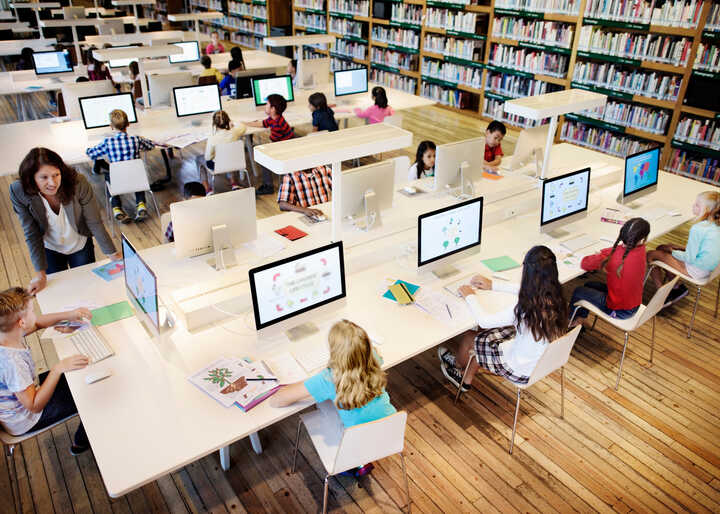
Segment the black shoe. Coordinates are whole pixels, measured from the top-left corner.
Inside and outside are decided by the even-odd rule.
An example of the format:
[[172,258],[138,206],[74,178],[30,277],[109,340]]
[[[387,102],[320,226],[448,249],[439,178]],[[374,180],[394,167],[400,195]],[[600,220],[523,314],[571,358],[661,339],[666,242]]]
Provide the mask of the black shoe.
[[443,346],[439,346],[437,351],[438,357],[446,366],[455,367],[457,366],[455,357],[453,353],[447,348]]
[[272,185],[262,184],[255,192],[259,195],[264,195],[273,194],[274,192],[274,188]]
[[689,294],[689,290],[684,284],[680,284],[680,285],[673,288],[670,292],[663,307],[667,307],[675,303]]
[[457,367],[448,365],[443,361],[441,361],[441,369],[444,375],[456,388],[459,386],[462,392],[468,392],[470,388],[469,384],[464,384],[460,385],[463,377],[463,373]]
[[92,169],[92,173],[98,175],[102,175],[102,167],[100,162],[99,161],[95,161]]
[[70,450],[71,455],[76,456],[80,455],[86,451],[90,448],[90,444],[84,445],[72,444]]

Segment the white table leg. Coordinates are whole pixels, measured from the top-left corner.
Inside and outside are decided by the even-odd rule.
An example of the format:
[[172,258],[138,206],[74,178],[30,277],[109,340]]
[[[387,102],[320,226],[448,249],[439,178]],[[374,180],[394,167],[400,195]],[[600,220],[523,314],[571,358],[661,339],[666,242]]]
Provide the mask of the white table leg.
[[340,204],[342,181],[342,173],[341,162],[334,162],[332,165],[332,212],[331,219],[332,226],[331,233],[331,241],[335,242],[339,240],[340,234],[341,222],[340,218],[341,208]]
[[557,126],[558,117],[553,115],[550,119],[549,129],[545,147],[545,152],[543,158],[543,165],[542,165],[540,178],[544,179],[548,173],[548,168],[550,161],[550,154],[552,147],[554,143],[554,139]]
[[253,175],[256,179],[258,176],[258,174],[254,158],[253,139],[253,134],[248,134],[244,136],[245,146],[247,150]]
[[259,438],[259,434],[256,432],[250,434],[250,440],[252,447],[256,454],[261,454],[263,450],[262,451],[262,446]]
[[219,454],[221,467],[224,471],[228,471],[230,467],[231,463],[230,458],[230,446],[225,446],[219,450]]

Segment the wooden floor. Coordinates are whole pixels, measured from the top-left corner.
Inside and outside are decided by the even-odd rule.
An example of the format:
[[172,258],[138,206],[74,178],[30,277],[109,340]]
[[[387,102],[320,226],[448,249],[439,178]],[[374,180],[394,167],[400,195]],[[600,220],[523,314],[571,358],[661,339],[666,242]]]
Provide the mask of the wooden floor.
[[[702,295],[694,337],[688,341],[683,330],[693,306],[689,298],[664,311],[658,321],[655,363],[647,365],[649,328],[643,328],[630,344],[619,392],[613,389],[623,335],[602,322],[578,340],[566,370],[566,419],[559,419],[560,379],[555,375],[530,388],[523,398],[514,456],[507,455],[516,391],[505,381],[485,374],[475,378],[474,389],[456,406],[451,401],[452,390],[442,376],[433,350],[388,371],[388,391],[395,407],[409,411],[406,448],[413,511],[418,512],[668,512],[673,511],[720,512],[720,331],[713,313],[716,283]],[[321,508],[323,467],[307,439],[302,439],[298,473],[290,474],[291,451],[297,419],[293,417],[260,432],[265,452],[256,456],[245,439],[231,446],[233,466],[227,473],[221,471],[216,453],[118,499],[108,498],[91,451],[74,458],[67,452],[77,419],[26,442],[0,464],[0,512],[314,512]],[[330,508],[335,512],[394,512],[403,504],[401,467],[398,457],[377,462],[373,473],[359,481],[347,478],[331,480]],[[8,200],[9,176],[0,178],[0,288],[28,283],[32,273],[22,232]],[[485,123],[435,107],[405,112],[404,127],[416,133],[416,142],[427,137],[441,143],[483,134]],[[177,185],[194,176],[193,156],[201,152],[199,147],[184,151],[184,160],[174,159],[175,186],[157,195],[162,212],[178,197]],[[142,225],[131,224],[124,230],[141,249],[160,243],[159,221],[153,216]],[[52,345],[31,336],[30,341],[40,372],[57,361]],[[259,218],[278,213],[273,197],[261,197],[258,204]],[[683,244],[687,236],[687,225],[662,240]],[[8,104],[0,104],[0,123],[12,119]],[[151,154],[153,173],[162,174],[159,156]],[[502,147],[511,154],[515,137],[511,132]],[[90,176],[99,195],[101,183],[96,176]],[[36,109],[46,109],[40,94]]]

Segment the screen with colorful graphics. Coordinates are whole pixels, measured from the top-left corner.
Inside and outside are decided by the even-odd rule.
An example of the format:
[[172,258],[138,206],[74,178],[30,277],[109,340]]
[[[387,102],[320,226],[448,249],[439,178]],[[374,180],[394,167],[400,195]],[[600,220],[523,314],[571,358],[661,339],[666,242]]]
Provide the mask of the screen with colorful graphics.
[[587,210],[588,206],[590,171],[590,167],[546,180],[542,184],[541,226],[581,212]]
[[660,147],[627,156],[625,163],[624,188],[623,195],[627,196],[649,187],[657,184],[658,178]]
[[422,266],[439,259],[473,247],[480,244],[481,236],[483,198],[479,197],[471,200],[419,216],[418,221],[418,266]]
[[157,291],[157,281],[154,273],[138,254],[134,247],[122,233],[122,246],[124,269],[124,273],[127,291],[132,295],[133,303],[143,311],[150,319],[156,328],[159,328],[158,300]]

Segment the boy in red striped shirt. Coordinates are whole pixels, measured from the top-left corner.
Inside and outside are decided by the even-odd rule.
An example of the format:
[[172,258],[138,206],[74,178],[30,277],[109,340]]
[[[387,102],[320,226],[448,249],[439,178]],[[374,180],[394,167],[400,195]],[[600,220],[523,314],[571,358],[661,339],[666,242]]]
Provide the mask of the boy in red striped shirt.
[[280,210],[299,212],[308,216],[323,216],[323,211],[311,207],[318,204],[330,202],[332,198],[332,172],[327,166],[319,166],[315,168],[295,172],[283,175],[280,183],[277,201]]
[[[265,113],[269,116],[264,120],[251,122],[247,124],[248,126],[270,128],[270,141],[273,142],[291,139],[295,137],[293,129],[287,122],[282,115],[287,107],[287,103],[284,97],[278,94],[272,94],[267,97],[267,101],[265,105]],[[274,191],[271,171],[263,166],[263,184],[258,188],[257,193],[261,195],[266,194],[272,194]]]

